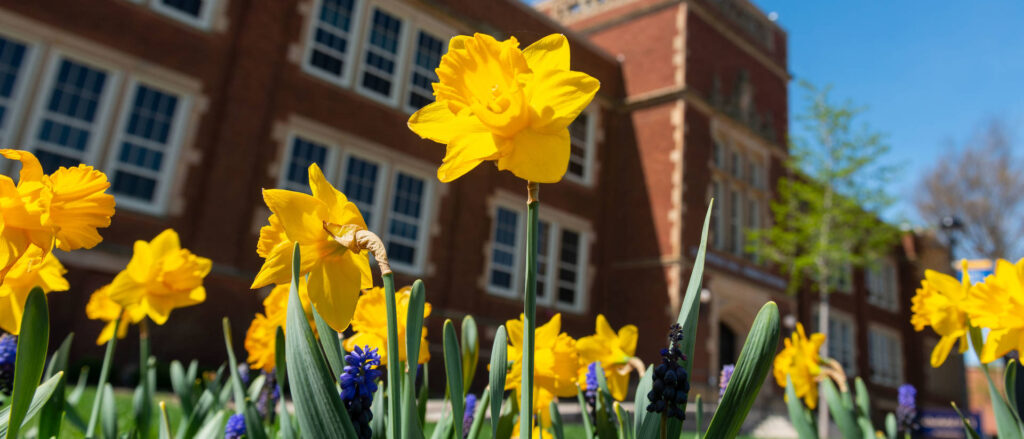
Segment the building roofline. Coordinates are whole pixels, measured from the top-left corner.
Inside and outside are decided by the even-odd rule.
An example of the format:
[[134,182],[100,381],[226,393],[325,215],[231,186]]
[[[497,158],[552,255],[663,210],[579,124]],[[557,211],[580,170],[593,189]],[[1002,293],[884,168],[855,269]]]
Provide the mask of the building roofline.
[[523,11],[540,20],[553,28],[557,31],[567,36],[609,62],[619,66],[620,63],[616,57],[595,44],[582,33],[571,29],[562,23],[532,6],[528,5],[522,0],[504,0]]

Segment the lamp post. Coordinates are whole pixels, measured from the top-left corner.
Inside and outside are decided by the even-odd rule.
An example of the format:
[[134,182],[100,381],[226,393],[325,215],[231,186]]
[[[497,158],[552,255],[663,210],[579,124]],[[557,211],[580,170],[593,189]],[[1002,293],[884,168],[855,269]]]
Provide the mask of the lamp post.
[[949,248],[948,250],[950,263],[954,260],[955,254],[955,248],[957,241],[957,234],[963,229],[964,225],[958,216],[948,215],[941,218],[940,227],[946,235]]

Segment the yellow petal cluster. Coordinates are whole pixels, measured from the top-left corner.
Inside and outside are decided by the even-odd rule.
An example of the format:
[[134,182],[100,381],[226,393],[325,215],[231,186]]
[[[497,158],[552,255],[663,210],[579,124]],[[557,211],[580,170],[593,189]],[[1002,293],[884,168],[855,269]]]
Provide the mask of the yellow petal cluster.
[[173,309],[194,305],[203,302],[207,296],[202,282],[212,268],[212,260],[200,257],[181,247],[178,234],[172,229],[167,229],[150,241],[135,241],[133,255],[126,268],[117,275],[112,282],[108,293],[111,300],[125,308],[132,323],[137,323],[147,316],[160,326],[165,323]]
[[616,334],[603,314],[599,314],[596,319],[594,335],[583,337],[578,340],[576,344],[580,360],[578,374],[578,381],[585,391],[587,369],[590,364],[596,361],[600,362],[606,377],[608,389],[614,399],[621,401],[625,400],[628,390],[630,368],[626,365],[635,354],[638,337],[637,327],[633,325],[622,326]]
[[[103,321],[107,323],[100,333],[96,341],[96,345],[103,345],[114,336],[115,326],[117,326],[117,335],[118,339],[122,339],[126,337],[129,325],[131,321],[130,314],[127,310],[117,303],[112,300],[109,295],[110,288],[110,284],[107,284],[92,293],[86,306],[86,314],[89,319]],[[116,320],[120,317],[122,321],[118,327]]]
[[[533,407],[541,419],[541,426],[545,428],[550,427],[550,403],[558,397],[571,397],[577,393],[577,372],[579,357],[576,347],[576,340],[561,331],[561,314],[556,314],[549,322],[536,328],[535,335]],[[506,322],[509,343],[508,358],[512,363],[506,378],[505,390],[513,390],[516,396],[514,400],[518,400],[521,390],[523,346],[522,345],[524,327],[522,315],[518,320],[510,320]]]
[[367,252],[353,252],[337,242],[328,230],[366,229],[366,224],[358,208],[328,182],[315,162],[308,168],[309,180],[312,195],[280,189],[263,189],[263,198],[272,213],[268,220],[269,224],[261,229],[257,252],[265,261],[252,285],[253,289],[273,284],[287,284],[291,281],[293,245],[298,242],[301,255],[300,273],[308,276],[308,293],[311,301],[323,319],[338,332],[344,331],[350,324],[361,289],[373,287]]
[[0,175],[0,281],[32,244],[40,249],[45,256],[54,246],[66,251],[82,248],[91,248],[103,240],[96,229],[109,226],[115,203],[113,196],[105,193],[110,184],[105,174],[85,164],[70,168],[61,167],[50,175],[45,174],[37,158],[27,151],[2,149],[0,155],[21,162],[21,168],[17,185],[9,177]]
[[[247,361],[251,368],[270,372],[275,368],[276,362],[275,352],[276,346],[276,332],[278,327],[285,329],[287,317],[287,306],[289,295],[290,285],[283,284],[275,286],[263,301],[264,313],[257,313],[247,331],[244,345],[248,353]],[[299,290],[300,300],[310,326],[316,335],[315,319],[312,312],[305,279],[300,277]]]
[[785,389],[788,375],[793,384],[796,396],[803,399],[804,403],[812,410],[816,407],[818,396],[818,388],[816,380],[822,372],[820,350],[826,339],[823,334],[815,333],[808,339],[802,324],[798,323],[796,330],[789,338],[784,340],[784,348],[776,357],[774,361],[774,376],[778,385]]
[[960,282],[948,275],[932,270],[926,270],[925,277],[912,300],[912,315],[910,321],[916,331],[921,331],[926,327],[931,327],[941,338],[931,354],[930,364],[936,368],[943,364],[956,341],[960,341],[959,352],[963,353],[967,350],[968,319],[963,307],[971,287],[969,276],[964,261],[963,277]]
[[980,354],[980,362],[985,363],[995,361],[1014,349],[1024,353],[1024,259],[1019,260],[1016,264],[1001,259],[997,261],[995,273],[987,277],[984,282],[976,285],[970,291],[963,307],[969,316],[972,325],[989,329],[987,336]]
[[25,303],[30,292],[34,287],[39,286],[46,293],[53,291],[65,291],[69,289],[69,284],[63,276],[67,271],[52,252],[46,252],[33,245],[28,247],[24,253],[9,269],[5,278],[0,286],[0,328],[9,333],[17,335],[20,329]]
[[496,161],[499,170],[509,170],[518,177],[534,182],[551,183],[559,181],[566,172],[570,153],[569,125],[592,100],[600,85],[597,80],[584,73],[570,70],[570,52],[566,36],[559,34],[552,34],[521,50],[515,37],[500,42],[489,35],[454,36],[436,71],[440,82],[433,84],[435,102],[422,108],[410,117],[408,125],[419,136],[448,146],[438,177],[443,182],[454,181],[484,161]]
[[[382,366],[388,363],[387,350],[387,330],[385,293],[383,288],[378,287],[363,291],[357,303],[355,313],[351,323],[354,334],[344,340],[345,351],[351,351],[357,346],[367,346],[378,349]],[[408,308],[411,295],[411,287],[406,287],[395,293],[397,315],[398,340],[406,340]],[[429,361],[430,357],[429,350],[426,338],[427,331],[424,325],[421,335],[420,348],[417,358],[417,363],[423,364]],[[407,361],[406,345],[402,341],[399,345],[399,361],[403,362]],[[425,303],[423,318],[429,317],[431,311],[431,303]]]

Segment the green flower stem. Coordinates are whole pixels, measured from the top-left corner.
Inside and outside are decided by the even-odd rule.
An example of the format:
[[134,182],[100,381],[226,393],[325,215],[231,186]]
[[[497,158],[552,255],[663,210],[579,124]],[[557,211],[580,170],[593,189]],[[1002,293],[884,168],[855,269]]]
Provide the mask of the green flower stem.
[[400,421],[401,417],[400,407],[401,389],[401,374],[399,356],[399,346],[397,320],[397,310],[393,274],[388,270],[382,277],[385,291],[388,335],[387,348],[388,362],[387,366],[388,380],[387,385],[388,403],[388,426],[391,434],[387,437],[394,438],[401,437]]
[[140,356],[139,371],[140,369],[139,382],[143,389],[138,420],[137,430],[142,438],[150,437],[150,424],[152,407],[150,398],[151,394],[149,379],[149,368],[150,346],[148,317],[144,317],[139,323]]
[[96,427],[99,420],[100,409],[102,402],[104,392],[102,390],[108,379],[114,351],[117,343],[117,336],[121,322],[120,316],[115,322],[112,338],[107,343],[104,358],[102,365],[96,392],[85,436],[88,439],[92,439],[95,435]]
[[528,182],[527,221],[526,227],[527,236],[525,282],[522,375],[520,410],[520,439],[530,439],[532,432],[532,418],[535,412],[532,408],[534,373],[534,362],[536,315],[536,302],[538,235],[539,184],[535,182]]

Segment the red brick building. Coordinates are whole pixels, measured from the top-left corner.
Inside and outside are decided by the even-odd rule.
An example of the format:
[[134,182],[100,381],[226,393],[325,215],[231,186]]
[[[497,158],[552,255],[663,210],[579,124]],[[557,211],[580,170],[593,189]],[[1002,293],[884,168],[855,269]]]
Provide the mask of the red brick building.
[[[541,282],[538,303],[541,320],[562,312],[565,329],[577,337],[591,332],[595,314],[604,313],[615,327],[634,322],[641,328],[639,355],[652,362],[669,324],[675,319],[694,255],[707,202],[713,195],[717,200],[693,380],[707,396],[721,365],[733,362],[756,312],[767,300],[779,300],[784,315],[809,321],[811,305],[783,295],[786,281],[743,249],[744,232],[768,223],[768,207],[787,152],[788,102],[787,33],[745,0],[660,0],[550,1],[533,8],[516,0],[102,0],[93,2],[0,0],[0,144],[33,150],[47,168],[82,161],[103,169],[111,177],[119,208],[102,244],[93,250],[59,255],[68,267],[72,291],[51,295],[56,341],[71,329],[77,330],[74,358],[98,358],[101,352],[91,344],[101,325],[84,318],[87,295],[126,265],[134,239],[149,239],[168,226],[178,230],[186,247],[215,261],[205,305],[175,311],[166,327],[153,329],[154,354],[166,359],[196,356],[209,366],[223,361],[219,319],[228,314],[238,339],[259,307],[259,295],[247,289],[261,262],[255,252],[257,232],[268,216],[258,189],[276,187],[304,190],[307,164],[318,161],[329,179],[360,206],[371,228],[384,238],[400,284],[423,278],[434,310],[430,325],[471,313],[485,329],[485,346],[495,326],[519,314],[525,183],[485,165],[449,185],[433,177],[445,148],[419,138],[404,127],[409,114],[432,99],[433,72],[452,35],[479,32],[519,38],[524,45],[550,33],[566,32],[573,47],[572,69],[589,73],[603,83],[597,98],[571,128],[573,147],[569,171],[563,183],[542,186]],[[901,250],[892,257],[893,277],[867,282],[853,275],[849,299],[835,301],[856,323],[842,343],[855,346],[850,361],[892,401],[896,383],[921,377],[911,363],[927,356],[907,322],[909,297],[924,265]],[[890,314],[879,314],[868,291],[882,291]],[[766,406],[781,399],[770,382],[763,393]],[[130,364],[134,343],[123,343],[118,355]],[[901,355],[864,355],[868,352],[911,352],[901,364]]]

